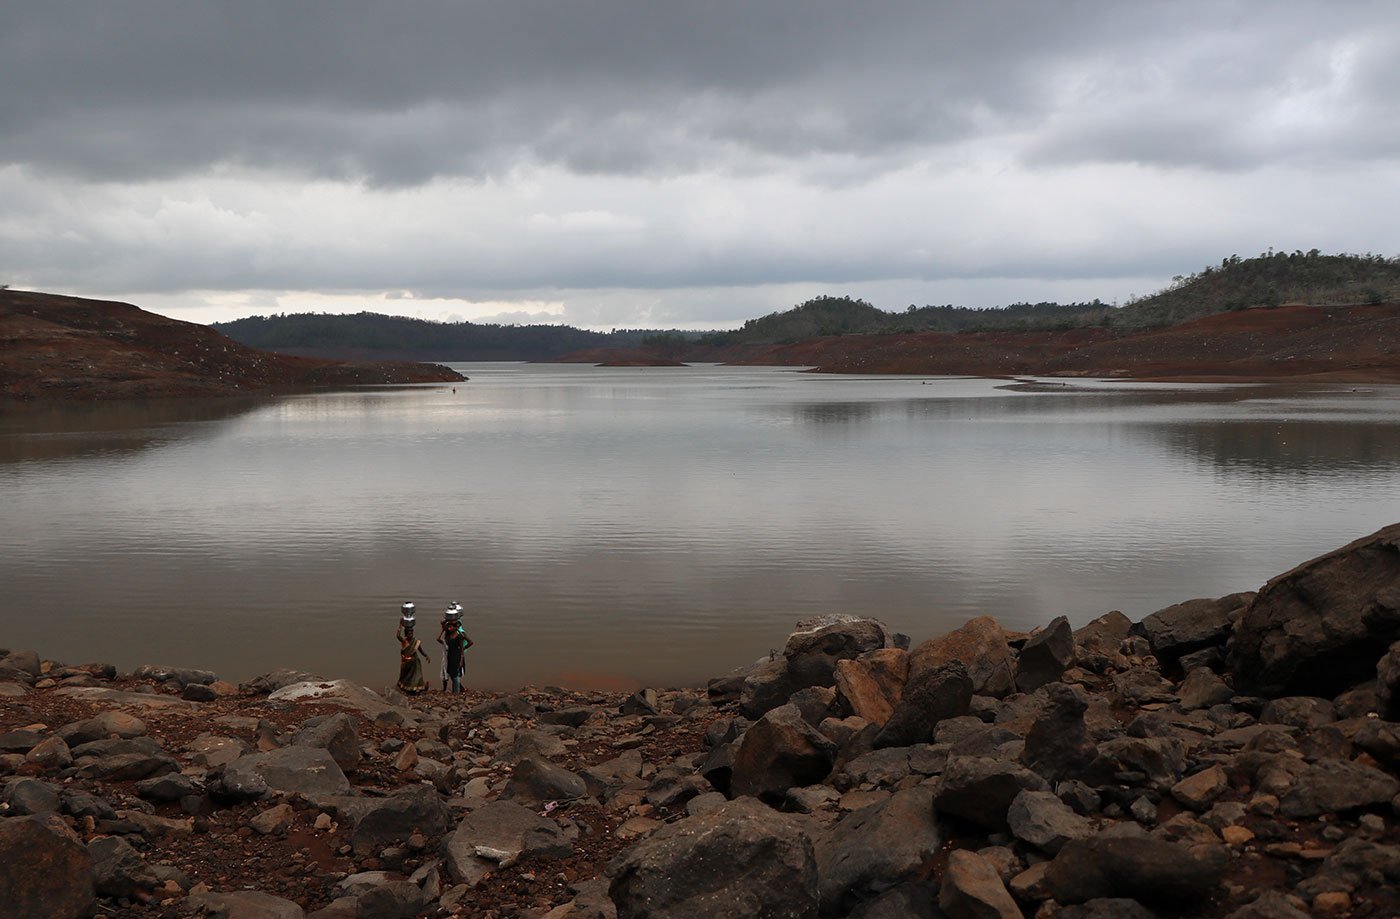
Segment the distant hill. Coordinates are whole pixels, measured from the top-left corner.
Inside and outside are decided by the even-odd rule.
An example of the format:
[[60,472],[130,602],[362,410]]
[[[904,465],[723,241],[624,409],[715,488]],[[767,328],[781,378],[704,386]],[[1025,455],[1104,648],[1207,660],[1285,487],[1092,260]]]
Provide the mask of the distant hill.
[[163,317],[130,304],[0,288],[0,397],[31,398],[107,399],[158,396],[223,395],[273,388],[460,381],[464,378],[447,368],[418,363],[365,362],[353,363],[278,355],[247,347],[203,325]]
[[364,312],[351,315],[301,313],[252,317],[212,325],[222,333],[247,345],[281,353],[341,359],[378,359],[448,361],[486,361],[547,360],[587,349],[607,348],[638,349],[647,337],[666,333],[632,329],[601,334],[564,325],[505,325],[464,322],[442,322]]
[[300,314],[252,317],[214,326],[239,342],[280,353],[344,359],[385,359],[445,361],[554,360],[605,362],[647,360],[718,361],[748,360],[775,347],[836,337],[926,333],[1050,332],[1083,329],[1139,329],[1169,326],[1217,314],[1290,303],[1326,307],[1400,302],[1400,260],[1373,255],[1324,255],[1314,250],[1264,254],[1247,260],[1233,255],[1188,276],[1178,276],[1167,289],[1117,308],[1097,299],[1081,303],[1029,302],[987,309],[942,305],[909,306],[901,312],[889,312],[851,295],[816,297],[787,310],[748,320],[739,329],[707,332],[648,330],[593,332],[562,325],[505,325],[437,322],[365,312],[353,315]]
[[1148,297],[1131,302],[1111,315],[1111,324],[1126,327],[1165,326],[1213,314],[1256,307],[1296,303],[1317,306],[1377,304],[1400,300],[1400,259],[1368,254],[1323,255],[1316,248],[1308,252],[1269,252],[1245,260],[1235,254],[1188,276],[1178,276],[1170,287]]

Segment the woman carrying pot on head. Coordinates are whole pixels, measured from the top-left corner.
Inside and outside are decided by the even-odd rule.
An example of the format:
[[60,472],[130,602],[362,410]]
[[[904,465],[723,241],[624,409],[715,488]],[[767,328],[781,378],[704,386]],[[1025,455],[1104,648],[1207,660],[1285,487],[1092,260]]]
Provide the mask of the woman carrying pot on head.
[[415,694],[425,691],[428,687],[424,678],[422,664],[419,659],[420,654],[423,661],[430,661],[429,657],[422,647],[422,642],[414,637],[415,617],[415,604],[406,602],[401,608],[401,622],[395,634],[400,643],[400,668],[397,686],[399,690],[406,693]]
[[443,662],[441,671],[443,691],[447,691],[450,682],[452,693],[463,693],[462,680],[465,670],[465,650],[474,644],[466,634],[461,620],[462,608],[457,602],[448,607],[441,624],[437,641],[444,645]]

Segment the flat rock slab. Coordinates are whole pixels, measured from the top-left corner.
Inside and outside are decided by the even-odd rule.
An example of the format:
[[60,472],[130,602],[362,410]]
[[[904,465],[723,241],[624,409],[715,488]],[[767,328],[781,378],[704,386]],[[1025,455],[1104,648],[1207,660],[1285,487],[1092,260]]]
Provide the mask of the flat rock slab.
[[305,914],[302,908],[294,902],[259,891],[240,891],[236,892],[209,892],[193,894],[186,901],[187,908],[205,919],[304,919]]
[[194,710],[198,708],[197,704],[177,697],[158,693],[143,693],[126,691],[102,687],[65,687],[55,690],[56,694],[90,702],[102,701],[153,709],[164,708]]
[[417,722],[417,713],[391,704],[371,690],[346,679],[323,681],[306,681],[289,684],[269,694],[269,701],[308,703],[338,706],[343,708],[361,712],[373,717],[387,711],[399,712],[410,723]]
[[327,750],[314,747],[287,747],[245,756],[226,766],[222,783],[229,789],[240,788],[257,789],[260,785],[268,790],[314,795],[343,795],[351,793],[351,786],[335,760]]

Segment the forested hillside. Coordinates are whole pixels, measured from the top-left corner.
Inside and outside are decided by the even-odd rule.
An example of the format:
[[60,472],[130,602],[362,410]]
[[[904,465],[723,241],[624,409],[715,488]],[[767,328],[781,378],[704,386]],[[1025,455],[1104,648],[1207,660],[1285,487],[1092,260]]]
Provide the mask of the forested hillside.
[[1305,252],[1268,252],[1245,260],[1234,254],[1189,276],[1177,276],[1170,287],[1151,296],[1130,303],[1112,315],[1112,325],[1128,327],[1165,326],[1221,312],[1294,303],[1318,306],[1378,304],[1400,300],[1400,258],[1352,254],[1324,255],[1315,249]]
[[637,348],[649,333],[642,330],[625,330],[608,333],[591,332],[564,325],[533,325],[525,326],[440,322],[363,312],[351,316],[307,313],[252,317],[213,325],[217,330],[249,346],[285,353],[342,358],[367,357],[439,361],[545,360],[588,348]]
[[788,344],[834,336],[932,332],[1062,331],[1101,327],[1131,329],[1167,326],[1219,313],[1294,303],[1316,306],[1365,305],[1400,301],[1400,259],[1371,255],[1324,255],[1316,251],[1268,252],[1247,260],[1234,255],[1190,275],[1176,277],[1167,289],[1119,307],[1096,300],[1078,303],[1015,303],[999,308],[978,309],[951,305],[913,305],[899,312],[885,311],[858,297],[822,295],[783,311],[748,320],[738,329],[714,332],[627,330],[599,333],[562,325],[508,325],[436,322],[364,312],[353,315],[298,314],[254,317],[214,325],[220,332],[251,346],[284,353],[345,359],[366,358],[439,361],[549,360],[571,355],[589,356],[637,350],[679,360],[728,360],[743,349]]

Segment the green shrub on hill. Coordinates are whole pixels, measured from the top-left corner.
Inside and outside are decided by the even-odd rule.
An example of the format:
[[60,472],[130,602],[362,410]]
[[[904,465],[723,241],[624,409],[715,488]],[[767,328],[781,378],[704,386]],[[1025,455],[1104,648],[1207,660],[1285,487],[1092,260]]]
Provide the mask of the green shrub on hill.
[[1245,260],[1234,254],[1189,276],[1177,276],[1170,287],[1151,296],[1132,301],[1112,315],[1113,326],[1138,327],[1169,325],[1216,313],[1292,303],[1327,306],[1336,305],[1376,304],[1400,299],[1400,258],[1353,254],[1323,255],[1315,249],[1288,253],[1270,251]]

